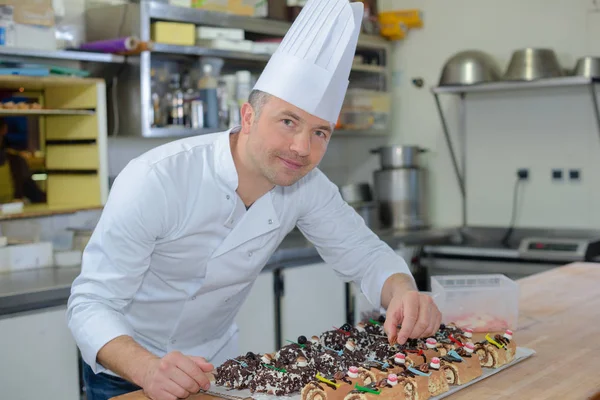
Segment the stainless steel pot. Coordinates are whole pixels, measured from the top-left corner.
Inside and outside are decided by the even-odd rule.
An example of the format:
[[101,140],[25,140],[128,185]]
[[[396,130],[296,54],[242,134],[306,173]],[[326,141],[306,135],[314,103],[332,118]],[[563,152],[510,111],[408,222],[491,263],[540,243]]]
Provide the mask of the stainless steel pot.
[[407,168],[419,166],[419,155],[427,150],[416,146],[405,146],[393,145],[391,146],[386,146],[370,150],[372,154],[380,154],[381,169]]
[[365,202],[361,203],[356,203],[352,205],[356,211],[363,219],[368,227],[375,230],[380,229],[381,225],[379,218],[378,208],[376,202]]
[[390,228],[399,230],[416,229],[429,227],[426,203],[426,171],[419,168],[397,168],[395,169],[385,169],[374,172],[375,195],[379,208],[379,219],[381,223],[381,228],[386,229]]

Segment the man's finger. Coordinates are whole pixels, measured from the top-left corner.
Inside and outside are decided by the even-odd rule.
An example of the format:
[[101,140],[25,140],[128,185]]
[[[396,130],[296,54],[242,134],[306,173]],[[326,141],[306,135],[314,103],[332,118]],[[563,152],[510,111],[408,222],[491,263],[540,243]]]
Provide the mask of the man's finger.
[[176,364],[178,368],[191,378],[198,384],[200,388],[207,389],[209,386],[209,382],[201,366],[193,357],[181,356],[183,357],[178,358]]
[[418,292],[409,292],[403,296],[402,301],[402,307],[403,317],[400,322],[402,326],[397,339],[398,344],[402,345],[406,343],[407,340],[410,336],[417,321],[419,313],[419,309]]
[[208,362],[204,357],[190,356],[189,358],[194,361],[195,364],[199,367],[200,367],[203,372],[210,372],[214,370],[214,365]]
[[422,337],[426,334],[430,324],[431,310],[431,303],[427,296],[419,296],[419,313],[417,321],[409,338],[418,338]]
[[430,306],[430,310],[429,325],[424,335],[428,337],[431,337],[435,335],[435,334],[438,330],[440,325],[439,322],[439,318],[437,309],[433,303]]
[[398,329],[397,330],[397,326],[402,318],[402,311],[401,302],[394,300],[393,299],[387,310],[385,323],[384,324],[384,330],[388,338],[388,343],[392,344],[396,342]]

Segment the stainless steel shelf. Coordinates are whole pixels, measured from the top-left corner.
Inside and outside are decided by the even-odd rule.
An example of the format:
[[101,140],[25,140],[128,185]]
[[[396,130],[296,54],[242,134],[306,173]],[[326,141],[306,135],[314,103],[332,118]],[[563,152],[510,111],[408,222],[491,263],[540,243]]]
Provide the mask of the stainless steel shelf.
[[82,51],[66,50],[51,51],[47,50],[25,49],[12,47],[0,46],[0,55],[8,56],[32,58],[46,59],[79,61],[105,63],[123,63],[125,59],[124,56],[102,53],[86,52]]
[[266,63],[270,59],[269,55],[235,51],[199,47],[195,46],[185,46],[154,43],[152,52],[157,53],[194,56],[206,56],[253,61],[262,62]]
[[150,134],[148,137],[153,138],[179,138],[208,134],[218,132],[223,129],[195,129],[177,126],[168,126],[166,127],[154,127],[149,130]]
[[[192,23],[199,25],[207,25],[232,28],[238,28],[249,32],[272,35],[284,36],[291,26],[289,22],[241,16],[191,8],[174,6],[167,4],[153,1],[148,4],[150,18],[157,20],[172,21]],[[391,49],[391,43],[379,36],[361,34],[358,43],[359,47],[378,48]]]
[[[252,61],[267,64],[271,55],[245,52],[206,48],[195,46],[185,46],[155,43],[152,52],[154,53],[189,56],[205,56],[216,57],[235,60],[239,60]],[[387,70],[385,66],[355,64],[352,67],[352,71],[380,74],[386,74]]]
[[[225,129],[194,129],[176,126],[170,126],[168,127],[155,127],[150,129],[150,134],[147,138],[180,138],[215,133]],[[332,137],[382,137],[388,135],[388,131],[382,130],[336,130]]]
[[64,115],[76,115],[94,115],[96,111],[90,110],[70,110],[48,109],[0,109],[0,116],[41,116]]
[[466,86],[440,86],[432,88],[432,92],[436,94],[460,94],[465,93],[488,92],[513,90],[532,89],[557,87],[578,86],[589,85],[595,81],[593,79],[579,76],[568,76],[564,77],[540,79],[533,81],[503,81],[477,84]]

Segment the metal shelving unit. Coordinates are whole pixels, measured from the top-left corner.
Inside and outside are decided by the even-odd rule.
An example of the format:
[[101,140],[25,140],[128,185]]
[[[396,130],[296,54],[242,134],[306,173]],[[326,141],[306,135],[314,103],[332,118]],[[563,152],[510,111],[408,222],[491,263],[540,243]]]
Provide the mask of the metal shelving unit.
[[[192,129],[175,126],[171,126],[167,127],[154,127],[149,130],[148,138],[179,138],[214,133],[221,131],[221,129]],[[388,131],[378,130],[335,130],[333,137],[383,137],[388,135]]]
[[[267,20],[259,18],[251,18],[235,15],[190,8],[176,7],[157,1],[145,2],[143,12],[149,18],[154,20],[171,21],[193,23],[197,25],[206,25],[222,27],[233,27],[241,29],[248,32],[278,36],[283,36],[289,30],[291,23],[283,21],[271,20]],[[365,48],[384,49],[390,52],[392,44],[379,36],[371,35],[361,34],[357,46]]]
[[55,51],[17,48],[12,47],[0,46],[0,55],[7,56],[53,60],[64,60],[86,62],[105,63],[122,64],[125,60],[124,56],[110,54],[90,52],[70,50],[61,50]]
[[[600,82],[600,78],[590,78],[579,76],[565,76],[554,78],[548,78],[531,81],[501,81],[468,85],[437,86],[431,89],[435,99],[437,109],[441,122],[447,146],[450,153],[456,177],[463,200],[463,225],[466,225],[466,191],[465,182],[466,164],[464,147],[466,139],[466,123],[465,119],[466,103],[466,94],[489,93],[504,92],[509,91],[532,90],[572,87],[585,87],[589,89],[599,136],[600,136],[600,113],[596,84]],[[460,168],[445,116],[440,101],[439,96],[444,94],[457,95],[461,98],[459,109],[459,136],[463,146],[462,157],[460,161]]]
[[[241,68],[258,73],[270,59],[270,55],[249,52],[214,49],[196,46],[182,46],[158,43],[154,43],[151,50],[134,57],[130,56],[125,59],[124,68],[118,72],[118,93],[110,98],[119,102],[111,108],[119,111],[119,136],[138,136],[150,138],[181,137],[209,133],[213,130],[206,129],[195,130],[179,127],[165,127],[157,128],[152,126],[150,104],[152,79],[151,75],[153,67],[161,62],[171,65],[189,65],[201,57],[216,57],[225,60],[224,70],[230,73]],[[88,40],[99,40],[130,35],[137,36],[143,41],[151,41],[151,24],[156,21],[166,21],[192,23],[198,26],[202,25],[242,29],[256,37],[283,37],[292,24],[287,22],[240,16],[197,9],[173,6],[161,1],[141,1],[137,3],[103,6],[88,11],[86,15],[86,35]],[[389,63],[392,43],[378,36],[362,34],[359,39],[359,49],[366,57],[376,58],[381,65],[355,64],[352,69],[352,74],[361,84],[381,90],[386,90],[392,79],[391,67]],[[357,131],[355,135],[343,133],[337,137],[368,136],[383,136],[378,132],[361,132]]]
[[95,110],[70,110],[48,109],[0,109],[0,116],[50,116],[59,115],[66,116],[89,115],[93,115],[96,113]]

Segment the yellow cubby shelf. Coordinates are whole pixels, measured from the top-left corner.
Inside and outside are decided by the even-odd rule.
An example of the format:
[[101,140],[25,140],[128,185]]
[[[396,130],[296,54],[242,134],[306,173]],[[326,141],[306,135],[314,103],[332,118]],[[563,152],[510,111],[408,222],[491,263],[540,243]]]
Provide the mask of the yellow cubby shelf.
[[35,215],[50,215],[54,213],[100,208],[105,205],[108,195],[106,87],[103,79],[58,76],[40,77],[12,76],[0,76],[0,90],[12,90],[21,94],[39,93],[40,105],[36,109],[0,108],[0,118],[4,116],[23,116],[40,118],[40,149],[45,159],[45,189],[47,197],[47,204],[38,204],[26,205],[23,212],[16,216],[0,215],[0,220],[4,218],[26,218]]

